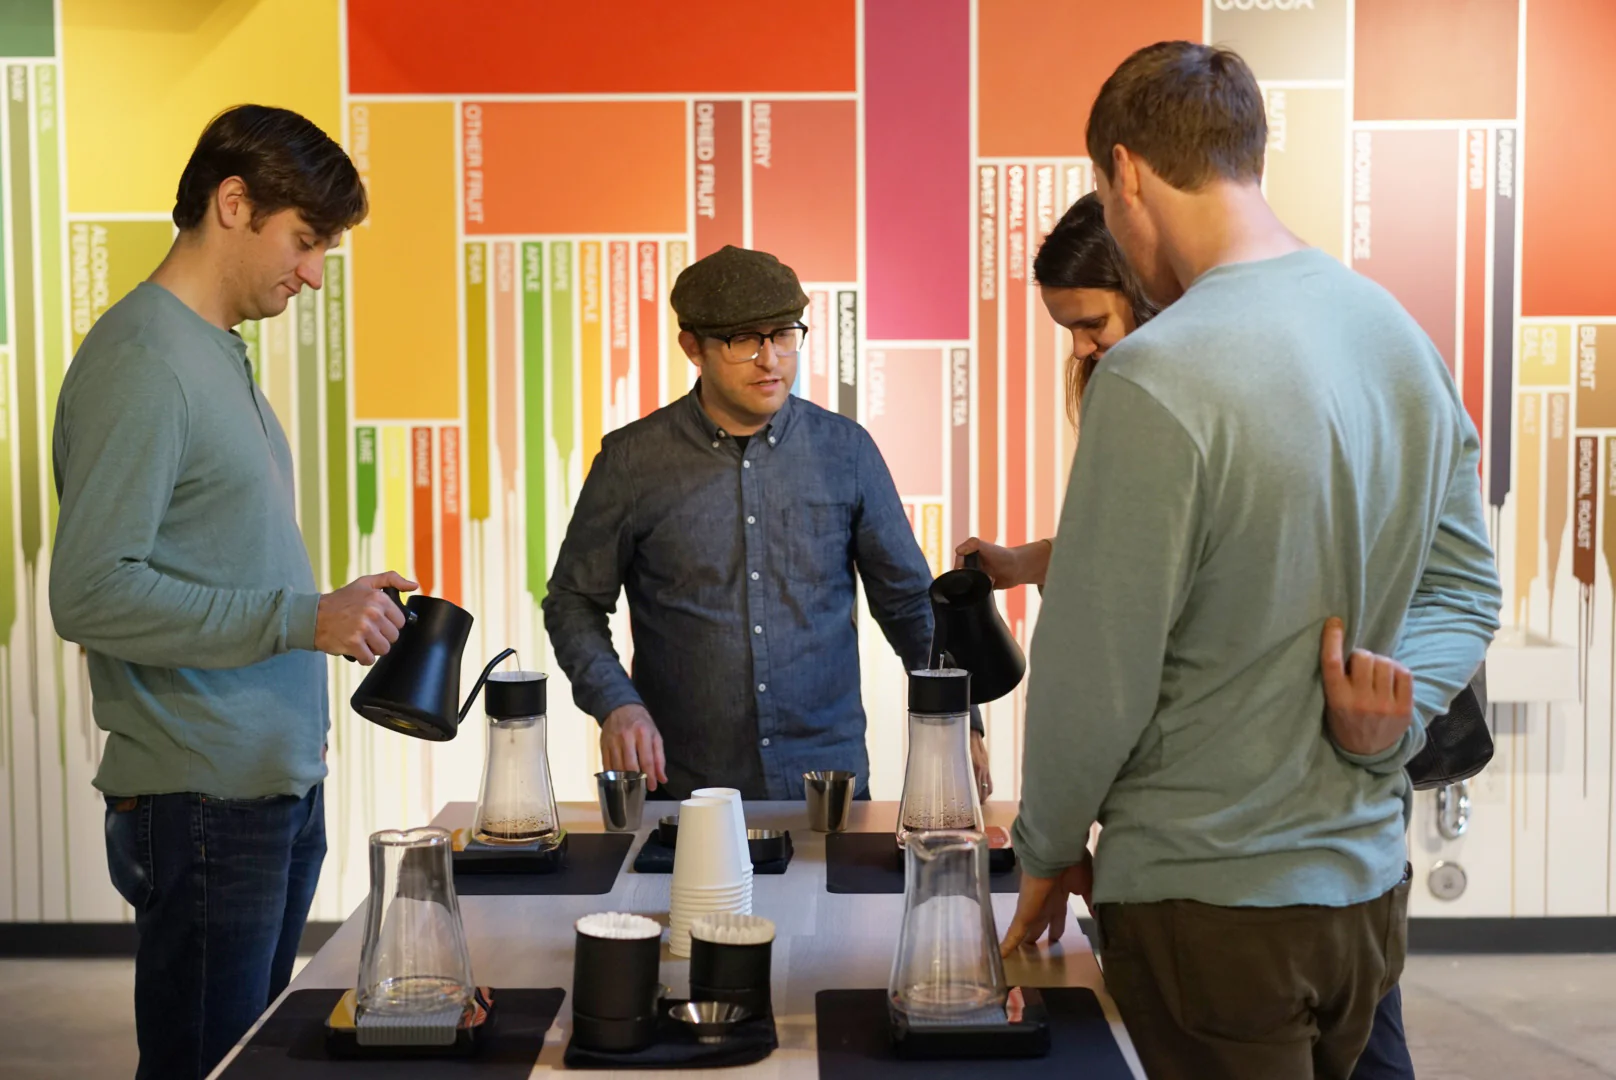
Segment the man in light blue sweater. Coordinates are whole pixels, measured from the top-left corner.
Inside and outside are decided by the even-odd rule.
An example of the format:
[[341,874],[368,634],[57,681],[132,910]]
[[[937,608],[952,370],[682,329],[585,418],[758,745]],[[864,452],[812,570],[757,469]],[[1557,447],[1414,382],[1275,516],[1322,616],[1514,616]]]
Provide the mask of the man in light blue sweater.
[[220,115],[204,132],[179,182],[173,218],[179,233],[163,264],[91,328],[65,377],[52,448],[61,511],[51,567],[50,601],[57,632],[86,648],[95,720],[108,736],[95,784],[107,796],[106,839],[112,883],[134,909],[137,932],[135,1006],[140,1078],[204,1077],[287,984],[325,854],[322,786],[327,715],[326,652],[371,663],[396,641],[403,617],[381,587],[415,588],[396,574],[375,575],[321,596],[294,514],[292,454],[281,426],[257,384],[236,324],[280,314],[299,291],[321,287],[325,251],[366,215],[366,197],[357,172],[341,148],[305,118],[281,109],[245,105]]
[[[1026,873],[1006,950],[1062,929],[1067,894],[1081,892],[1095,907],[1108,983],[1152,1077],[1347,1077],[1367,1037],[1377,1002],[1400,975],[1406,940],[1405,764],[1424,743],[1424,727],[1472,677],[1496,628],[1501,595],[1484,524],[1478,480],[1479,440],[1435,347],[1389,294],[1293,236],[1269,209],[1259,189],[1267,134],[1262,98],[1249,68],[1230,52],[1177,41],[1140,50],[1108,79],[1092,109],[1087,137],[1110,230],[1163,313],[1113,348],[1095,374],[1032,650],[1022,802],[1014,839]],[[1085,845],[1094,820],[1104,825],[1092,866]]]

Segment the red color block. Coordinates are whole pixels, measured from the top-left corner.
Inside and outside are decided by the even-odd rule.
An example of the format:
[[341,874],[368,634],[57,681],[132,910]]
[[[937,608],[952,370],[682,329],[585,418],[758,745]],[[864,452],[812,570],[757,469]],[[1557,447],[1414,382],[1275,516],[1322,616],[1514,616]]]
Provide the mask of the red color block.
[[449,93],[473,95],[497,93],[738,92],[849,92],[856,89],[856,0],[709,0],[697,6],[654,0],[613,0],[609,5],[502,0],[347,0],[349,92],[378,94]]

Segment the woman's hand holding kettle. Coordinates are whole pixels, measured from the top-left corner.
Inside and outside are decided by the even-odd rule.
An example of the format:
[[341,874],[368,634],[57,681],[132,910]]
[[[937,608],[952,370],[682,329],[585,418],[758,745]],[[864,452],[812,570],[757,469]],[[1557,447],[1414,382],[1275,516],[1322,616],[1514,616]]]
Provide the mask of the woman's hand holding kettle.
[[996,589],[1007,589],[1022,585],[1036,585],[1042,587],[1046,578],[1053,546],[1051,540],[1040,540],[1016,547],[1005,547],[990,543],[973,536],[959,544],[956,550],[955,568],[964,566],[964,557],[973,553],[978,556],[979,568],[991,578]]
[[321,596],[316,612],[315,648],[319,651],[356,660],[364,666],[373,665],[379,657],[387,654],[405,624],[406,616],[398,601],[383,589],[407,592],[420,588],[418,584],[394,572],[389,571],[381,574],[363,576],[335,591]]

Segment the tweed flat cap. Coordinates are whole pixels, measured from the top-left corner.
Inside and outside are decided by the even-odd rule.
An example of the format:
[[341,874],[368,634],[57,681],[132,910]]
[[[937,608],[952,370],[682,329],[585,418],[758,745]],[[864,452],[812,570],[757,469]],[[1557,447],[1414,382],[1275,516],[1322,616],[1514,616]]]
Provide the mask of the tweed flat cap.
[[677,278],[669,298],[682,329],[719,336],[767,322],[799,318],[810,302],[793,270],[768,253],[728,245],[688,266]]

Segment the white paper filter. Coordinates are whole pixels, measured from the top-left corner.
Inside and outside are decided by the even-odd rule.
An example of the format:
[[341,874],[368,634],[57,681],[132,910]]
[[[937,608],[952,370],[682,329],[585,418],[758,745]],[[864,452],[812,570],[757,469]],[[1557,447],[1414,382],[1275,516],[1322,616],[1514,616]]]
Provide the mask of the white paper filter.
[[626,913],[613,912],[587,915],[578,919],[574,926],[578,933],[597,938],[606,939],[638,940],[660,936],[662,928],[658,922],[645,916]]

